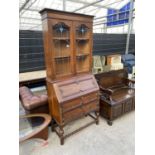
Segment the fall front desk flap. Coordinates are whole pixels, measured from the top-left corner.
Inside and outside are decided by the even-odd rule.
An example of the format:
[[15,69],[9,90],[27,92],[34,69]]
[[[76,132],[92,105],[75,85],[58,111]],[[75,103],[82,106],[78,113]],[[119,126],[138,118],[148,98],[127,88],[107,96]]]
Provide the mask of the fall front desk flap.
[[68,100],[70,100],[86,94],[96,91],[100,90],[99,89],[98,85],[93,75],[86,75],[84,76],[74,77],[70,79],[64,81],[58,82],[53,84],[56,95],[59,102],[59,103],[64,102]]

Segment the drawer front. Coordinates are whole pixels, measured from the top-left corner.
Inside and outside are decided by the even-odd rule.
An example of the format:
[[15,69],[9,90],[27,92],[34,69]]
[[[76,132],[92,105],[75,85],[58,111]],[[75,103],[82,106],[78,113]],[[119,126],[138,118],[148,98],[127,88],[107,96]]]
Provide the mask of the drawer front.
[[62,111],[65,112],[72,110],[81,106],[82,105],[82,101],[79,97],[78,99],[75,99],[62,104]]
[[79,117],[84,115],[84,113],[82,107],[75,109],[67,112],[63,114],[64,122],[68,122],[73,120]]
[[93,102],[91,102],[89,103],[84,105],[83,108],[84,113],[88,113],[94,111],[99,110],[99,101],[97,100]]
[[94,92],[96,93],[93,93],[86,95],[82,97],[82,100],[84,104],[87,103],[92,102],[99,99],[99,95],[98,92]]

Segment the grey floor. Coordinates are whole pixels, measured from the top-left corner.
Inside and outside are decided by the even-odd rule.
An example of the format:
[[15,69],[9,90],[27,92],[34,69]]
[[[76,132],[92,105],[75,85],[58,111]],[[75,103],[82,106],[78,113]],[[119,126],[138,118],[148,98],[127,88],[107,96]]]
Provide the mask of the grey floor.
[[[49,130],[49,137],[47,141],[40,140],[40,142],[38,139],[38,143],[31,141],[31,143],[27,143],[27,145],[20,145],[20,155],[134,155],[135,149],[135,115],[134,111],[133,111],[115,120],[113,126],[108,126],[104,118],[100,117],[100,124],[98,125],[94,124],[66,139],[64,145],[60,145],[60,142],[58,137],[55,132],[51,132],[50,127]],[[81,119],[70,124],[71,125],[66,126],[65,131],[67,132],[71,131],[85,123],[90,121],[90,120],[89,116],[85,118]]]

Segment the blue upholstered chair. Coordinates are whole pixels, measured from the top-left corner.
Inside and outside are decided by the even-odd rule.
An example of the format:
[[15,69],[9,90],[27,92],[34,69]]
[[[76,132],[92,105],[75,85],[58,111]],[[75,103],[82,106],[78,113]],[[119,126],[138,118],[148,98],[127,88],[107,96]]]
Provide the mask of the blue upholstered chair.
[[135,67],[135,56],[131,54],[124,54],[126,55],[122,55],[122,63],[123,63],[125,68],[127,68],[128,72],[128,73],[132,73],[132,69],[134,65]]

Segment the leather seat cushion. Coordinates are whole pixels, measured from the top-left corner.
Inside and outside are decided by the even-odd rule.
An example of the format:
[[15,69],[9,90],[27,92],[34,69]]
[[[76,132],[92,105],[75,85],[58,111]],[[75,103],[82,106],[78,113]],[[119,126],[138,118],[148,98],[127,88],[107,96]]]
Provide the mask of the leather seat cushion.
[[122,88],[118,89],[115,91],[114,92],[111,96],[112,100],[112,103],[110,104],[117,104],[122,102],[126,100],[135,96],[135,90],[131,88]]
[[21,102],[23,106],[26,110],[32,110],[36,108],[47,104],[48,103],[48,99],[47,95],[34,95],[30,90],[30,89],[24,86],[22,87],[21,88],[20,86],[19,91]]

